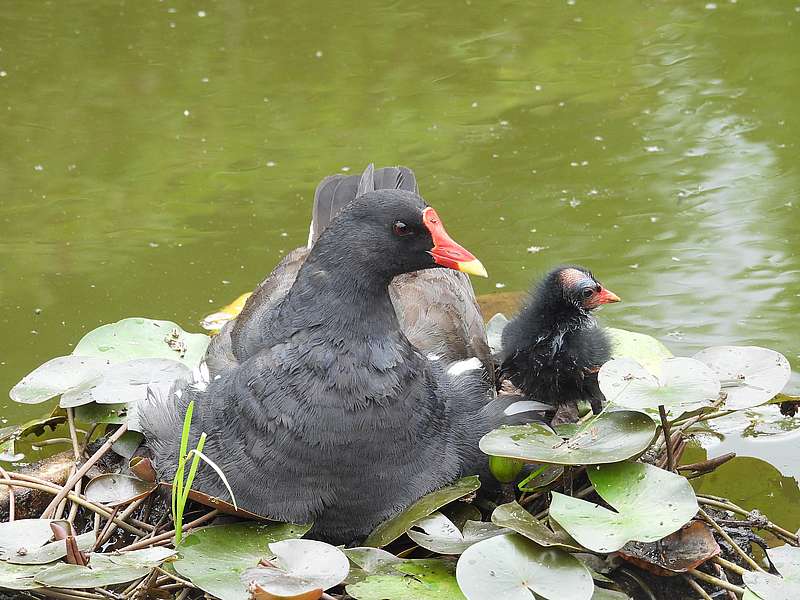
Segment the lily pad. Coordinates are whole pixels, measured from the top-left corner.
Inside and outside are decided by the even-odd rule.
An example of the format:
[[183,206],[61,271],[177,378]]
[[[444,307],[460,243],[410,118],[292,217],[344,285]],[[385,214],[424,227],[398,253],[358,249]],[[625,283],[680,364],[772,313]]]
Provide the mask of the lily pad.
[[329,544],[320,541],[300,539],[290,539],[270,544],[269,548],[275,557],[269,561],[269,565],[262,565],[246,570],[242,576],[243,584],[247,586],[254,598],[263,597],[268,600],[279,598],[317,598],[321,592],[339,584],[346,578],[349,570],[349,560],[341,550]]
[[178,548],[181,557],[172,564],[176,571],[206,592],[223,600],[248,600],[249,594],[241,579],[242,573],[248,569],[257,566],[261,559],[272,555],[269,544],[287,539],[299,538],[311,528],[307,525],[300,526],[289,524],[262,524],[251,522],[241,522],[202,528],[184,537]]
[[500,353],[502,349],[502,334],[509,321],[503,313],[498,313],[491,317],[486,326],[487,342],[493,355],[496,355]]
[[510,534],[487,539],[468,548],[459,559],[456,572],[457,580],[462,591],[468,600],[484,600],[488,598],[501,598],[505,600],[534,600],[534,594],[548,600],[590,600],[594,591],[594,584],[590,573],[580,561],[565,551],[553,548],[545,548],[519,535]]
[[145,399],[149,389],[166,397],[174,381],[180,378],[189,378],[192,370],[183,363],[173,359],[155,358],[141,358],[112,365],[96,378],[63,394],[60,403],[61,408],[75,407],[92,402],[100,404],[126,404]]
[[597,587],[596,587],[590,600],[631,600],[627,594],[618,591]]
[[363,581],[372,574],[379,574],[392,573],[394,565],[404,562],[404,560],[380,548],[366,547],[357,547],[353,548],[344,548],[343,551],[352,564],[350,570],[344,583],[350,585]]
[[127,503],[145,497],[158,487],[156,483],[148,482],[138,478],[123,474],[111,473],[106,473],[93,478],[86,487],[84,493],[89,500],[112,507]]
[[612,358],[631,358],[643,366],[652,373],[658,375],[661,371],[661,364],[664,359],[674,356],[665,345],[654,337],[644,334],[616,328],[606,328],[605,330],[611,339],[612,345]]
[[[21,555],[12,555],[8,557],[8,562],[16,564],[37,565],[41,565],[51,563],[61,559],[67,555],[66,540],[61,539],[47,544],[25,554]],[[91,550],[95,543],[96,539],[94,530],[75,537],[79,551],[87,551]]]
[[161,547],[154,547],[117,554],[108,554],[94,553],[89,556],[89,567],[63,563],[51,567],[37,574],[34,579],[37,583],[49,587],[57,587],[83,589],[125,583],[133,581],[148,574],[152,568],[161,564],[168,558],[174,555],[176,551]]
[[393,566],[393,572],[370,576],[358,583],[346,586],[347,593],[357,600],[465,600],[454,575],[455,565],[452,561],[430,559],[426,560],[407,560]]
[[491,523],[467,520],[461,531],[449,518],[437,511],[418,521],[405,533],[418,545],[439,554],[452,555],[460,554],[470,546],[484,539],[508,533],[507,529]]
[[86,334],[79,342],[72,353],[77,356],[90,356],[102,358],[113,364],[139,358],[162,358],[180,361],[191,369],[197,366],[204,357],[210,338],[203,334],[192,334],[186,332],[176,324],[170,321],[155,320],[143,318],[126,318],[115,323],[104,325]]
[[718,376],[723,383],[723,390],[727,395],[724,408],[736,410],[758,406],[768,401],[781,391],[791,377],[791,368],[786,358],[780,353],[764,348],[753,346],[719,346],[705,349],[696,354],[693,358],[707,364]]
[[493,523],[516,532],[544,547],[559,547],[569,550],[581,552],[586,550],[566,533],[551,531],[546,525],[538,521],[523,507],[513,500],[512,502],[498,506],[493,512],[491,518]]
[[478,476],[469,476],[461,479],[454,484],[428,494],[424,496],[399,514],[376,527],[364,542],[364,546],[383,547],[396,539],[411,528],[415,522],[429,515],[443,506],[451,502],[474,492],[481,486]]
[[54,358],[46,362],[27,375],[9,391],[10,398],[18,403],[34,404],[46,401],[54,397],[79,388],[88,382],[97,380],[108,367],[110,363],[104,358],[71,355]]
[[765,573],[746,571],[742,576],[748,590],[763,600],[795,600],[800,597],[800,548],[787,545],[779,547],[768,549],[767,554],[781,577]]
[[578,542],[585,547],[595,551],[604,553],[617,551],[630,541],[654,542],[676,531],[694,517],[698,510],[697,502],[693,489],[686,478],[650,465],[639,463],[623,462],[586,469],[590,479],[598,494],[616,510],[615,512],[593,503],[554,492],[550,508],[550,517],[554,519]]
[[577,434],[565,440],[541,423],[501,427],[484,436],[480,441],[480,449],[486,454],[520,459],[530,462],[549,463],[565,465],[583,465],[616,462],[641,454],[652,442],[655,432],[655,424],[646,414],[634,411],[615,411],[602,413],[582,426]]
[[37,549],[50,541],[53,535],[50,525],[52,521],[48,519],[20,519],[12,522],[0,523],[0,560],[6,560],[10,557],[22,555]]
[[0,462],[11,462],[11,463],[19,461],[25,458],[25,454],[16,452],[15,445],[16,440],[12,438],[4,441],[0,442]]
[[75,407],[75,417],[79,422],[92,424],[96,423],[121,424],[126,422],[128,409],[126,404],[100,404],[92,402]]
[[608,401],[619,407],[635,410],[657,411],[659,406],[663,405],[667,411],[675,416],[710,405],[719,396],[720,388],[719,378],[706,364],[691,358],[678,357],[664,360],[661,369],[661,374],[657,377],[635,361],[627,358],[613,359],[602,366],[598,376],[599,386]]
[[10,563],[0,560],[0,589],[21,590],[28,590],[41,587],[41,585],[35,582],[34,577],[45,568],[41,565],[22,565]]

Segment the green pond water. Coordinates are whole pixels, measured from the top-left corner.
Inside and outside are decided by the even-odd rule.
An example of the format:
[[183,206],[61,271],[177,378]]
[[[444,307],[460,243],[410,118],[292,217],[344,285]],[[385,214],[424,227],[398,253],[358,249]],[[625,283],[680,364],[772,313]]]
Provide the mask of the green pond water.
[[[800,0],[747,1],[353,2],[71,1],[7,0],[0,11],[0,322],[5,339],[0,350],[0,418],[8,424],[47,414],[53,405],[22,406],[7,400],[7,390],[37,364],[66,352],[87,330],[129,315],[173,319],[190,329],[206,314],[253,287],[291,249],[305,242],[314,187],[328,173],[399,163],[415,168],[424,197],[437,208],[451,235],[481,258],[491,277],[473,282],[479,295],[522,291],[537,276],[559,262],[583,263],[625,300],[598,315],[605,324],[651,333],[683,356],[716,344],[763,345],[783,352],[800,371],[800,108]],[[725,439],[704,438],[709,455],[735,450],[742,456],[699,485],[763,510],[789,528],[800,527],[800,419],[785,418],[772,406],[716,425]],[[795,374],[786,392],[800,393],[800,376]],[[490,304],[508,306],[506,294]]]

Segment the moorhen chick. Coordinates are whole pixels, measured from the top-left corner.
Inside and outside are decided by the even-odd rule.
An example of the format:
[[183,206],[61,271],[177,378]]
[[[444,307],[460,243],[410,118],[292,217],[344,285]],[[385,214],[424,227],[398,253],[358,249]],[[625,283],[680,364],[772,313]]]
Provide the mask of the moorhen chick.
[[618,296],[601,285],[588,269],[578,266],[562,266],[553,270],[531,290],[527,302],[505,328],[502,335],[502,348],[500,354],[500,379],[509,381],[531,400],[537,400],[557,408],[552,425],[578,421],[577,404],[582,398],[589,401],[595,414],[600,411],[603,397],[598,385],[597,372],[604,362],[611,358],[611,345],[608,336],[597,324],[591,312],[602,305],[620,301]]
[[[226,325],[207,350],[208,384],[178,382],[166,401],[151,398],[138,404],[140,423],[148,450],[162,479],[171,479],[177,467],[182,423],[189,401],[195,400],[189,447],[194,447],[201,432],[208,434],[204,451],[224,472],[240,507],[278,521],[314,522],[312,535],[338,545],[366,536],[376,525],[425,495],[463,475],[477,473],[488,476],[488,462],[477,446],[481,436],[501,424],[524,421],[524,415],[506,416],[504,410],[519,397],[497,397],[480,369],[451,371],[449,361],[427,357],[403,332],[388,287],[397,275],[442,267],[482,275],[486,273],[475,257],[448,236],[435,210],[413,191],[401,189],[376,189],[369,168],[342,208],[327,212],[329,222],[312,224],[313,244],[309,252],[295,251],[287,257],[256,290],[237,319]],[[213,496],[229,497],[215,471],[202,465],[192,487]],[[320,197],[318,193],[314,214],[318,217]],[[330,204],[330,194],[322,194],[322,201]]]

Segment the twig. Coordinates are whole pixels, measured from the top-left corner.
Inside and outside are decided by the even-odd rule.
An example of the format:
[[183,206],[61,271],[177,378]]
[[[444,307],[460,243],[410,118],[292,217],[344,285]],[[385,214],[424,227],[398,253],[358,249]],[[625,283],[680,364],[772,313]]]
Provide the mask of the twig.
[[[15,494],[13,485],[8,487],[9,493],[9,517],[8,522],[13,522],[15,519]],[[8,472],[0,465],[0,475],[5,479],[10,479]]]
[[689,569],[688,573],[698,579],[710,584],[733,592],[740,596],[745,592],[744,588],[739,587],[712,576],[696,569]]
[[68,480],[61,490],[51,502],[42,514],[43,519],[49,516],[52,515],[58,505],[61,501],[75,485],[89,470],[111,447],[127,430],[127,424],[122,424],[94,454],[91,458],[89,458],[77,472],[72,476]]
[[698,593],[703,600],[713,600],[703,588],[689,575],[683,574],[683,578],[686,582],[694,591]]
[[670,438],[670,428],[666,412],[664,405],[658,405],[659,413],[662,427],[662,431],[665,441],[667,457],[667,470],[671,472],[675,470],[675,463],[673,454],[673,450]]
[[101,546],[104,538],[112,524],[115,517],[116,517],[120,507],[114,507],[110,517],[107,521],[105,525],[98,536],[96,536],[96,540],[94,545],[91,552],[96,552]]
[[[714,563],[714,567],[716,575],[722,580],[726,582],[729,582],[725,572],[718,563]],[[728,600],[738,600],[736,595],[730,590],[724,590],[727,592]]]
[[[716,508],[729,511],[749,519],[753,519],[753,513],[748,511],[724,498],[719,497],[706,494],[697,494],[698,502]],[[791,544],[795,546],[800,545],[800,537],[775,524],[764,517],[764,523],[756,526],[757,528],[767,530]]]
[[167,577],[181,584],[185,587],[195,588],[196,586],[189,581],[181,578],[177,575],[164,570],[160,567],[156,566],[155,569],[160,572]]
[[724,530],[701,508],[699,511],[700,516],[719,533],[719,534],[747,564],[751,566],[755,570],[761,572],[765,572]]
[[[129,551],[148,547],[157,544],[157,543],[167,541],[174,536],[174,529],[167,532],[153,537],[141,540],[120,549],[120,551]],[[193,521],[184,525],[181,529],[186,532],[190,529],[215,518],[219,513],[219,511],[215,509]]]
[[76,465],[80,462],[81,456],[77,438],[77,435],[74,418],[74,408],[67,408],[66,410],[68,423],[71,442],[73,447],[73,451]]
[[730,571],[740,576],[744,574],[747,570],[740,566],[721,557],[717,556],[712,559],[712,563],[713,562]]
[[[130,503],[126,508],[119,516],[120,520],[127,521],[131,514],[144,502],[145,498],[141,498]],[[110,525],[107,530],[99,537],[95,547],[99,548],[107,540],[111,537],[117,528],[117,525],[111,520],[109,520]]]
[[720,456],[700,462],[684,465],[678,467],[678,471],[695,471],[699,474],[709,473],[723,464],[736,457],[734,451]]

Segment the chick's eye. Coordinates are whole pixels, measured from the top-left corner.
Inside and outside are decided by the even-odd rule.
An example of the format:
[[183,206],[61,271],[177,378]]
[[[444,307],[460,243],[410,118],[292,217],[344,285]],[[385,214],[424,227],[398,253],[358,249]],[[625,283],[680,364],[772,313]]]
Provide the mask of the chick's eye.
[[396,221],[393,225],[393,233],[398,236],[406,236],[412,234],[413,230],[401,221]]
[[582,298],[587,299],[591,297],[594,293],[594,290],[590,288],[585,288],[582,292],[581,294]]

